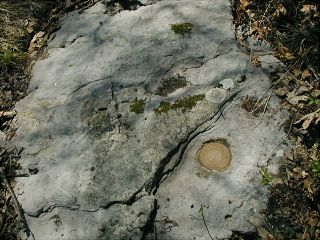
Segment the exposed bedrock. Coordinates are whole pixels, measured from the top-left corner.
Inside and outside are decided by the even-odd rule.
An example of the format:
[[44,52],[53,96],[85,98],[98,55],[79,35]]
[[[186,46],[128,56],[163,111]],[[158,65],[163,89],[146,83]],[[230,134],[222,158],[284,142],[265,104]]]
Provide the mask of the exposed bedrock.
[[[277,99],[268,92],[270,85],[267,77],[262,71],[251,66],[249,56],[238,48],[234,35],[231,12],[227,0],[141,1],[142,5],[135,11],[124,10],[114,15],[106,14],[106,5],[100,2],[80,14],[76,11],[68,14],[62,20],[62,26],[49,41],[47,57],[36,62],[33,68],[29,95],[17,104],[17,131],[13,140],[17,145],[25,148],[21,157],[22,168],[35,174],[17,180],[15,190],[25,212],[29,226],[36,240],[69,239],[210,239],[209,234],[216,239],[228,238],[233,230],[242,231],[252,231],[259,222],[266,199],[266,189],[260,182],[259,167],[269,164],[275,165],[283,150],[281,143],[285,135],[281,128],[287,115],[279,111]],[[217,171],[207,171],[199,161],[199,151],[205,144],[213,141],[225,145],[231,156],[226,165]],[[266,107],[262,113],[253,115],[241,107],[245,96],[252,96],[263,99],[267,96]],[[210,157],[205,161],[216,161]],[[209,230],[205,228],[204,217]]]

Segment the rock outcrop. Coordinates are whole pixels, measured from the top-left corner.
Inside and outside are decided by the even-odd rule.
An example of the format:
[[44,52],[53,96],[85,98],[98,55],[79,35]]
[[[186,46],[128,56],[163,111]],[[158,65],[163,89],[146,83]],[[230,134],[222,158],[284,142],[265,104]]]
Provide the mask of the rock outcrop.
[[[286,119],[285,114],[278,111],[277,99],[268,92],[269,85],[268,77],[262,71],[251,66],[249,55],[238,48],[234,35],[231,13],[227,1],[193,0],[165,0],[161,1],[139,1],[144,5],[133,11],[125,10],[112,16],[106,14],[106,6],[100,2],[80,14],[75,11],[66,15],[62,20],[62,28],[52,36],[48,46],[48,56],[34,64],[29,95],[16,105],[18,130],[13,141],[24,149],[21,160],[23,169],[37,169],[37,173],[18,180],[15,190],[25,212],[30,229],[37,240],[62,239],[173,239],[210,239],[210,235],[217,239],[229,237],[233,231],[252,231],[259,220],[266,198],[266,188],[260,184],[259,166],[266,165],[274,154],[281,156],[281,143],[285,135],[280,129]],[[197,152],[205,142],[221,139],[227,143],[232,155],[231,165],[223,172],[210,172],[203,168],[197,158]],[[242,108],[242,101],[247,95],[263,99],[267,97],[263,104],[264,112],[254,115]]]

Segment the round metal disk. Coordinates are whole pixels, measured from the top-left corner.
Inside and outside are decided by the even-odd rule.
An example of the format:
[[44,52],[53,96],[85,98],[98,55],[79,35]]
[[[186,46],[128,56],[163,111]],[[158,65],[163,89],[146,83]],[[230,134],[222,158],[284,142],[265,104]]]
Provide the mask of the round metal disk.
[[222,171],[226,169],[230,164],[231,160],[231,153],[229,149],[224,144],[216,142],[211,142],[203,145],[201,149],[199,150],[198,155],[198,159],[201,165],[208,170],[213,171]]

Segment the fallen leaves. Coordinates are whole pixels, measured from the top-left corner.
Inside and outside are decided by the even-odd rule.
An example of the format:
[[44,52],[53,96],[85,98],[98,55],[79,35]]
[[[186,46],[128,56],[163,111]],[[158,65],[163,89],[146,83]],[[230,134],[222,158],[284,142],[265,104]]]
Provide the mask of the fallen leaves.
[[251,4],[250,1],[251,0],[241,0],[239,1],[240,5],[239,3],[240,10],[241,10],[245,11],[250,4]]
[[277,52],[279,57],[284,60],[291,60],[295,59],[294,55],[293,54],[290,50],[290,49],[286,47],[280,42],[278,42],[276,48],[276,52]]
[[310,176],[308,176],[304,181],[304,187],[312,197],[313,193],[314,195],[314,191],[312,185],[312,181]]
[[308,78],[312,76],[310,72],[308,72],[310,71],[306,69],[301,73],[301,77],[303,80]]
[[287,10],[284,6],[283,4],[279,4],[276,9],[277,10],[273,13],[273,17],[278,17],[282,15],[285,16],[287,14]]
[[[320,123],[319,46],[319,16],[318,2],[314,0],[283,1],[279,0],[265,1],[239,0],[237,8],[235,21],[237,29],[236,36],[242,45],[251,50],[248,37],[260,40],[269,40],[274,48],[276,57],[283,61],[286,67],[271,75],[275,92],[282,100],[282,107],[290,112],[292,118],[285,127],[292,148],[290,152],[286,154],[279,178],[279,184],[274,184],[269,188],[272,193],[269,198],[266,217],[269,227],[258,229],[259,235],[264,239],[320,239],[319,210],[317,200],[320,193],[320,158],[319,154],[320,148]],[[254,57],[254,52],[250,51],[252,64],[259,67],[259,58]],[[256,106],[245,99],[245,108]],[[269,183],[268,175],[264,174],[265,183]]]
[[251,58],[251,62],[254,66],[259,67],[261,67],[261,61],[259,57],[259,56],[252,55]]
[[314,112],[308,114],[304,116],[293,124],[298,124],[302,122],[303,122],[302,125],[302,129],[306,130],[306,128],[307,130],[312,122],[313,122],[317,125],[320,121],[320,109],[319,109]]
[[317,9],[316,5],[308,4],[304,4],[306,5],[303,5],[300,11],[305,14],[310,14],[312,12],[316,12],[317,10]]

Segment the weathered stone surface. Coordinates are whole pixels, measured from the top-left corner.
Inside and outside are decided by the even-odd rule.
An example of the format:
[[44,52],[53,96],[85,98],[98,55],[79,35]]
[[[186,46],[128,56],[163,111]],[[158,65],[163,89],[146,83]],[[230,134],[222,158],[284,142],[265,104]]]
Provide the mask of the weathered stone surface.
[[[63,18],[62,26],[48,46],[48,57],[39,61],[34,65],[29,95],[17,104],[17,130],[14,142],[25,149],[22,154],[22,168],[40,170],[37,174],[18,180],[15,190],[26,214],[29,225],[36,239],[154,239],[154,233],[147,234],[156,222],[160,239],[209,239],[202,221],[193,220],[201,205],[209,205],[203,211],[211,227],[211,234],[217,238],[229,237],[231,230],[251,230],[256,222],[246,222],[249,216],[259,217],[265,198],[265,188],[260,184],[258,166],[266,163],[285,135],[278,129],[285,119],[280,112],[275,112],[277,101],[272,97],[264,115],[257,119],[241,108],[241,98],[247,95],[261,97],[269,87],[268,79],[261,71],[252,67],[247,54],[239,50],[235,40],[231,12],[226,1],[195,0],[177,1],[162,0],[134,11],[123,11],[113,16],[105,15],[105,7],[101,2],[82,13],[72,12]],[[203,171],[195,159],[195,153],[205,141],[224,137],[230,143],[233,159],[230,168],[223,172],[214,174]],[[170,29],[170,24],[182,22],[192,23],[193,31],[185,36],[177,35]],[[169,230],[162,220],[167,218],[176,224]],[[176,80],[175,76],[179,76],[177,83],[169,83]],[[139,101],[139,106],[131,107]]]

